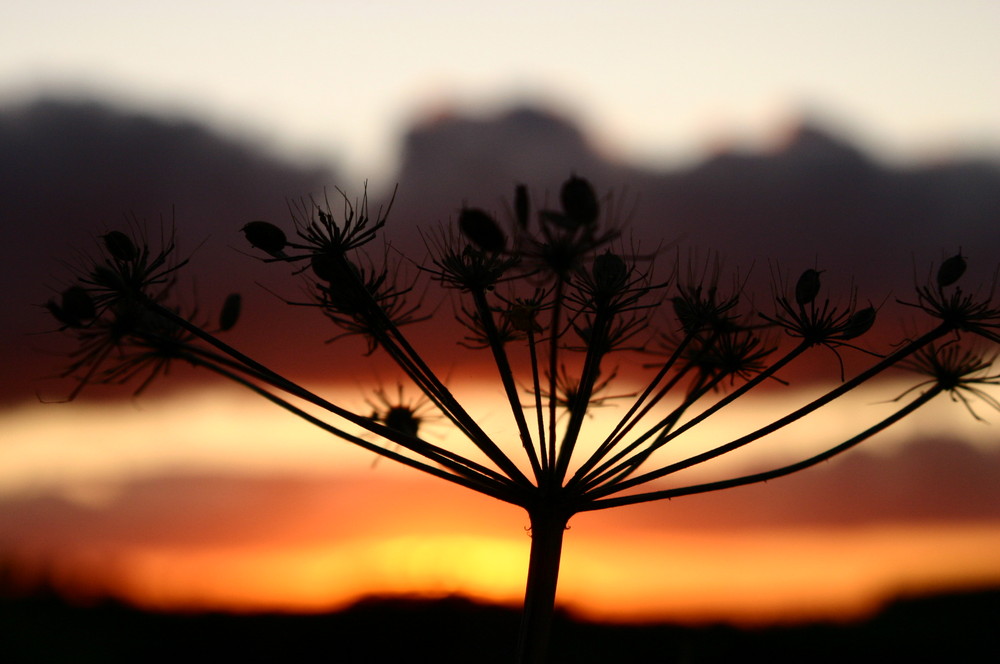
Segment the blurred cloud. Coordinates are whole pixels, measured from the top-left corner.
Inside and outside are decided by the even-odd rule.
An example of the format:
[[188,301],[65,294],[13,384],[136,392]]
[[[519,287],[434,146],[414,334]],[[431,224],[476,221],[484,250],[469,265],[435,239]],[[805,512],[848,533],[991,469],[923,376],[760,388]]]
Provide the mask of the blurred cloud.
[[659,3],[625,0],[612,4],[580,0],[511,1],[498,4],[445,0],[418,4],[396,0],[324,2],[263,0],[160,4],[97,0],[83,4],[66,0],[10,3],[0,30],[0,94],[29,95],[45,89],[106,94],[148,110],[182,108],[210,119],[215,126],[236,125],[251,128],[287,152],[344,154],[353,173],[382,178],[395,161],[392,131],[406,131],[415,109],[457,104],[482,110],[518,98],[582,109],[586,128],[631,161],[680,164],[697,158],[706,141],[721,135],[757,141],[766,136],[777,116],[818,108],[840,129],[860,126],[868,132],[864,141],[881,155],[910,160],[937,151],[997,146],[1000,139],[1000,90],[997,74],[999,9],[990,1],[908,3],[903,0],[872,0],[862,3],[806,3],[784,0]]
[[[148,546],[191,548],[312,546],[375,532],[397,533],[480,532],[484,524],[516,522],[521,516],[506,506],[462,493],[461,505],[453,504],[457,490],[423,478],[403,478],[372,471],[350,477],[318,474],[166,474],[125,481],[110,488],[98,501],[87,495],[47,494],[14,494],[0,501],[0,542],[17,550],[66,552]],[[1000,520],[1000,451],[950,441],[920,440],[892,454],[857,453],[809,471],[765,484],[616,510],[615,527],[662,532],[679,532],[854,528],[893,525],[997,524]],[[595,516],[586,513],[578,518],[587,523]],[[496,521],[483,517],[484,511],[496,514]]]
[[996,523],[1000,520],[1000,448],[975,447],[955,440],[916,439],[891,454],[867,452],[864,448],[831,463],[771,482],[643,506],[617,512],[623,522],[642,522],[648,527],[691,529],[726,530],[773,528],[869,527],[896,523],[925,523],[936,524],[977,522]]

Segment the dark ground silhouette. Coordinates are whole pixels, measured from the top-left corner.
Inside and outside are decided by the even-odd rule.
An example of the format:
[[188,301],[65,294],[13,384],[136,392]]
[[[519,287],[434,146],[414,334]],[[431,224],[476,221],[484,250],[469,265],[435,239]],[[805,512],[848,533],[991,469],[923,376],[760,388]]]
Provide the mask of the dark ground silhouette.
[[[513,660],[519,615],[518,609],[482,604],[458,596],[441,599],[371,598],[338,613],[314,615],[277,614],[159,613],[140,610],[110,599],[80,605],[66,601],[53,591],[37,591],[32,594],[0,598],[0,662],[105,662],[256,661],[378,663],[382,662],[505,663]],[[618,625],[585,622],[560,611],[554,629],[551,661],[571,663],[776,662],[993,662],[1000,654],[1000,589],[900,599],[869,620],[857,623],[826,623],[746,629],[720,624],[695,627],[666,624]]]

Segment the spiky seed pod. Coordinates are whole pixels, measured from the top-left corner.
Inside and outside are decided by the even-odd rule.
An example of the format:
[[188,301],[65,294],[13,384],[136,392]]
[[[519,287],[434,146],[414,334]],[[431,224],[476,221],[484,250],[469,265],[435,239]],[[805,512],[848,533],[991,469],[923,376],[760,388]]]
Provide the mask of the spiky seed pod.
[[596,285],[599,290],[605,292],[616,292],[625,286],[627,281],[629,268],[625,261],[609,250],[595,258],[592,268],[592,274]]
[[520,332],[539,332],[543,330],[537,319],[537,309],[523,304],[514,304],[504,313],[512,328]]
[[874,323],[876,318],[876,309],[870,306],[853,313],[848,319],[840,331],[839,338],[845,340],[855,339],[870,330]]
[[241,311],[242,299],[240,293],[233,293],[228,295],[223,305],[220,315],[220,331],[227,331],[233,328],[238,321]]
[[795,289],[795,298],[798,305],[805,305],[811,303],[815,300],[820,288],[820,272],[813,269],[807,269],[802,274],[797,281]]
[[287,238],[284,232],[273,224],[263,221],[251,221],[243,226],[241,230],[251,245],[273,256],[281,256],[287,244]]
[[515,212],[515,217],[519,227],[523,230],[528,228],[530,213],[530,200],[528,191],[526,186],[522,184],[518,184],[515,189],[515,202],[514,206]]
[[967,265],[963,256],[959,253],[943,261],[939,269],[937,275],[937,283],[939,287],[946,287],[955,283],[965,272]]
[[120,231],[112,231],[102,236],[107,252],[117,261],[122,262],[126,262],[134,260],[138,255],[138,251],[135,245],[129,236]]
[[408,436],[415,437],[418,435],[421,420],[411,408],[404,406],[392,406],[385,414],[383,421],[386,427]]
[[462,232],[479,250],[489,253],[498,253],[504,251],[506,244],[506,237],[503,231],[492,217],[481,209],[475,208],[465,208],[460,212],[459,225]]
[[576,226],[592,226],[597,222],[599,211],[599,202],[593,187],[587,180],[573,175],[562,186],[560,193],[560,199],[564,213]]

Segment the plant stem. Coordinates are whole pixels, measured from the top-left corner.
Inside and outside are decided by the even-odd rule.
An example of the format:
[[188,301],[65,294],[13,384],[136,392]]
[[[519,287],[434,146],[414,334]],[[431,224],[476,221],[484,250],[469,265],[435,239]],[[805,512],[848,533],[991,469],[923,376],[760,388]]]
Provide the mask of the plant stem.
[[528,573],[516,661],[520,664],[542,664],[546,659],[554,607],[564,532],[569,516],[562,509],[557,509],[541,500],[537,506],[529,510],[531,529],[531,541]]

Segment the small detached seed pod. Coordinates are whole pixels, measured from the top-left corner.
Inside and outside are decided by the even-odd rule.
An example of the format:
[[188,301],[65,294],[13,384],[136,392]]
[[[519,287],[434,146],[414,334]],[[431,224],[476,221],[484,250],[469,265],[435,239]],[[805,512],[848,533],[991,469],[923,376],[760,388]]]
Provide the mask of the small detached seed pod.
[[939,269],[937,275],[937,285],[942,288],[949,286],[955,283],[964,273],[967,266],[964,257],[959,253],[943,261]]
[[805,305],[813,302],[818,294],[820,287],[820,272],[814,269],[807,269],[802,274],[797,281],[795,289],[795,298],[798,305]]
[[284,257],[284,248],[287,244],[287,238],[284,232],[273,224],[263,221],[251,221],[243,226],[241,230],[251,245],[275,257]]
[[562,186],[560,193],[560,199],[564,213],[576,226],[593,226],[597,221],[599,213],[599,202],[593,187],[588,180],[573,175]]
[[464,208],[461,212],[459,218],[459,225],[462,232],[477,248],[484,252],[497,253],[504,251],[506,244],[506,237],[502,230],[493,218],[481,209],[475,208]]
[[112,231],[102,236],[105,247],[112,258],[119,262],[128,262],[136,259],[138,252],[134,243],[128,235],[120,231]]
[[242,299],[239,293],[234,293],[227,296],[222,308],[220,315],[220,331],[227,331],[233,328],[237,322],[241,313]]

